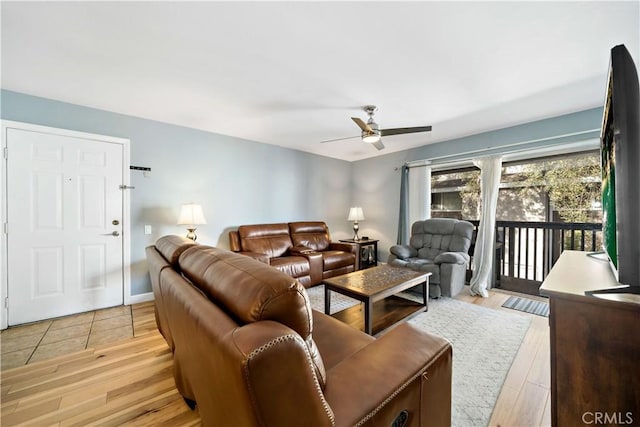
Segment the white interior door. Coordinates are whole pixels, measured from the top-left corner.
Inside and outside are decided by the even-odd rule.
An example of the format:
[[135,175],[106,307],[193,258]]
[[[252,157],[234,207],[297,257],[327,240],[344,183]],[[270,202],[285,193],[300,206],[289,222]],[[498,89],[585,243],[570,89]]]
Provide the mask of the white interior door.
[[119,187],[123,182],[123,148],[121,144],[40,131],[7,128],[6,141],[8,150],[7,167],[7,264],[8,324],[13,325],[123,304],[123,192]]

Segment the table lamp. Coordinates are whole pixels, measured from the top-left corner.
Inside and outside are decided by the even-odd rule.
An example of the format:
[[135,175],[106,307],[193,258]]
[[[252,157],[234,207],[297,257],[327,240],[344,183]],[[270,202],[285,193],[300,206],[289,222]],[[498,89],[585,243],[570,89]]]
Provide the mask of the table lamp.
[[350,221],[354,221],[353,225],[354,235],[353,240],[357,241],[359,240],[358,233],[359,228],[358,221],[365,219],[363,213],[362,207],[351,207],[349,212],[348,219]]
[[201,205],[193,203],[189,203],[182,205],[180,213],[177,224],[180,225],[187,225],[188,232],[186,237],[194,241],[198,238],[195,232],[197,225],[204,224],[208,224],[204,216]]

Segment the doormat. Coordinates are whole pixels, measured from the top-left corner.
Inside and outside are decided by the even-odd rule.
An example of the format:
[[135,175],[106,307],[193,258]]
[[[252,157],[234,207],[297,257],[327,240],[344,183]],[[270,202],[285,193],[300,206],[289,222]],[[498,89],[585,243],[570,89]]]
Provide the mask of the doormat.
[[502,306],[503,307],[541,316],[548,317],[549,315],[549,307],[548,302],[538,301],[533,300],[525,298],[510,296],[507,300]]

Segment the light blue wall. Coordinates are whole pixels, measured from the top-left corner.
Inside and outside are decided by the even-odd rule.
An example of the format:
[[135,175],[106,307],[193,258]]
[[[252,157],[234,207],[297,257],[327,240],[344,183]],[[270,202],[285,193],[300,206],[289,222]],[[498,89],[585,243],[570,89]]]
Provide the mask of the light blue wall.
[[[400,179],[399,168],[404,162],[450,156],[475,157],[512,150],[515,143],[519,149],[544,147],[598,137],[603,109],[598,108],[434,144],[351,163],[265,144],[60,102],[3,90],[0,97],[1,117],[6,119],[131,139],[131,165],[152,167],[152,177],[144,178],[141,172],[131,171],[131,182],[136,188],[131,192],[132,246],[132,295],[151,291],[143,249],[164,234],[184,234],[186,230],[175,224],[181,202],[201,202],[209,224],[198,227],[198,242],[228,248],[227,232],[241,224],[279,222],[294,220],[326,220],[335,240],[352,236],[351,224],[345,220],[349,206],[363,206],[366,219],[360,223],[360,235],[378,239],[380,259],[386,261],[389,247],[396,242]],[[154,231],[152,235],[143,235],[144,224],[152,224]]]
[[537,149],[598,138],[602,117],[602,108],[594,108],[589,110],[456,139],[359,161],[353,163],[353,204],[363,207],[366,219],[360,223],[361,234],[380,239],[379,246],[379,259],[385,262],[389,252],[389,247],[396,243],[399,211],[400,167],[406,162],[435,159],[447,157],[447,161],[452,161],[501,153],[516,150]]
[[[131,139],[131,165],[152,167],[152,177],[144,178],[142,172],[131,171],[131,182],[135,189],[131,191],[131,254],[132,296],[151,291],[144,250],[159,237],[166,234],[186,234],[186,229],[175,224],[181,204],[190,201],[201,203],[209,224],[198,227],[198,242],[228,248],[228,230],[243,224],[277,222],[297,220],[325,220],[335,239],[351,237],[351,227],[346,218],[351,199],[351,163],[265,144],[46,99],[3,90],[0,101],[2,119]],[[144,224],[153,225],[153,235],[144,235]]]

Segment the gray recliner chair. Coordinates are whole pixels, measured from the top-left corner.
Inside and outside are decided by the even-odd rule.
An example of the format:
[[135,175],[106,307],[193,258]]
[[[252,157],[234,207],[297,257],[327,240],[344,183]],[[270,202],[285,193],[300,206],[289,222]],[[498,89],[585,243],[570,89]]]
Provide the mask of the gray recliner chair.
[[388,258],[388,264],[393,266],[410,268],[417,271],[432,273],[429,280],[429,297],[436,298],[443,296],[453,297],[463,289],[465,283],[467,266],[470,259],[468,252],[471,242],[474,226],[470,222],[445,218],[435,218],[416,222],[412,225],[410,241],[408,245],[395,245],[390,248],[391,253]]

